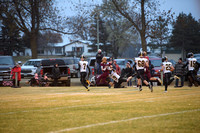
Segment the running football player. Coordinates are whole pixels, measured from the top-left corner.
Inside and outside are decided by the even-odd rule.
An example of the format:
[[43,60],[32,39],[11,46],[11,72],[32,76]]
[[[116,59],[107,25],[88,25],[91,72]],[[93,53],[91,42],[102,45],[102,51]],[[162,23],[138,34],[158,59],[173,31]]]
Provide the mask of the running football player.
[[[163,64],[161,70],[161,71],[165,72],[164,73],[165,78],[164,76],[165,84],[165,92],[167,92],[167,89],[170,84],[171,84],[174,79],[174,77],[172,79],[170,79],[172,71],[174,71],[174,68],[171,62],[169,62],[167,57],[166,55],[163,59]],[[178,78],[176,75],[175,77]]]
[[142,85],[141,81],[146,85],[150,87],[148,88],[152,91],[150,92],[153,92],[153,88],[151,84],[147,82],[144,78],[144,71],[145,67],[149,67],[148,64],[149,66],[148,61],[148,59],[144,58],[144,52],[140,52],[138,56],[140,57],[136,58],[135,59],[135,63],[133,67],[136,67],[137,77],[138,82],[137,84],[139,88],[139,91],[142,91]]
[[86,80],[87,72],[87,68],[89,72],[88,73],[88,78],[90,74],[90,69],[88,65],[88,63],[89,62],[85,61],[85,56],[82,55],[81,58],[81,62],[80,60],[78,66],[79,64],[80,75],[80,80],[82,84],[86,89],[88,92],[89,90],[87,85],[89,84],[85,81],[88,81]]

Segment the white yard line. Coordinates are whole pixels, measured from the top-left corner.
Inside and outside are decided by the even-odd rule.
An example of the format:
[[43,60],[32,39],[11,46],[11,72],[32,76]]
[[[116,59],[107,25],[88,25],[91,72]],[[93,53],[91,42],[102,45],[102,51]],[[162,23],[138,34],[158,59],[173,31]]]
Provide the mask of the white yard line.
[[160,114],[153,115],[147,116],[134,117],[132,118],[121,120],[112,121],[101,123],[92,124],[78,127],[69,128],[61,129],[63,130],[48,132],[51,133],[59,133],[69,131],[75,130],[79,129],[88,128],[92,127],[105,125],[118,123],[122,122],[126,122],[135,120],[149,118],[153,118],[163,116],[173,115],[177,114],[181,114],[185,113],[192,112],[200,111],[200,109],[197,109],[193,110],[188,110],[177,112],[168,113]]
[[82,105],[66,106],[61,107],[57,107],[45,109],[38,109],[19,111],[14,112],[0,113],[0,115],[7,115],[21,113],[35,112],[42,111],[51,110],[66,109],[71,108],[84,107],[95,106],[102,105],[106,105],[116,103],[122,103],[133,102],[138,101],[149,100],[151,101],[157,99],[163,98],[178,97],[188,96],[195,95],[200,95],[197,93],[190,93],[192,94],[187,94],[176,96],[165,96],[159,97],[147,98],[137,99],[122,101],[116,101],[105,103],[88,104]]

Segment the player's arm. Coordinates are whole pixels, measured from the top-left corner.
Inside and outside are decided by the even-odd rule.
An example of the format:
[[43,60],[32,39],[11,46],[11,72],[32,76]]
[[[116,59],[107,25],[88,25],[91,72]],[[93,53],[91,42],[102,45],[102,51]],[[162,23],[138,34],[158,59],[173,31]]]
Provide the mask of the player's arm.
[[184,68],[189,64],[188,60],[186,64],[181,67]]
[[78,63],[78,69],[76,70],[80,71],[80,67],[81,69],[80,63]]
[[90,73],[90,68],[87,64],[88,72],[89,70],[88,75],[89,77]]

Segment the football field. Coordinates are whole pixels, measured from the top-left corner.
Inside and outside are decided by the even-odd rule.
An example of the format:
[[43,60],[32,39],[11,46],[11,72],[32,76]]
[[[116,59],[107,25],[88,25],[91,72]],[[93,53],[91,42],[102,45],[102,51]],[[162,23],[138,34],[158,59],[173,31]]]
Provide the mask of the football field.
[[158,86],[154,87],[154,91],[152,94],[147,87],[143,87],[143,91],[139,92],[137,88],[132,87],[117,89],[105,87],[90,87],[90,91],[88,92],[81,86],[75,86],[71,87],[24,87],[18,88],[0,87],[0,133],[62,133],[66,132],[75,133],[196,133],[200,132],[200,87],[192,87],[174,88],[173,86],[169,87],[168,92],[164,94],[164,87]]

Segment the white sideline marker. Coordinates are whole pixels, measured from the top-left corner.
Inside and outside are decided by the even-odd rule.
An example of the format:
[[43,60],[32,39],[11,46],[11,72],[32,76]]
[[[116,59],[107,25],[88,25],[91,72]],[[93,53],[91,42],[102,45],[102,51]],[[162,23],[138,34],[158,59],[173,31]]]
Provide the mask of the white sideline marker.
[[185,113],[192,112],[200,111],[200,109],[196,109],[194,110],[189,110],[177,112],[170,113],[160,114],[148,116],[134,117],[129,119],[121,120],[112,121],[101,123],[94,124],[88,125],[77,127],[62,129],[63,130],[48,132],[51,133],[59,133],[69,131],[75,130],[79,129],[88,128],[92,127],[105,125],[118,123],[123,122],[131,121],[141,119],[149,118],[153,118],[163,116],[173,115],[177,114],[181,114]]

